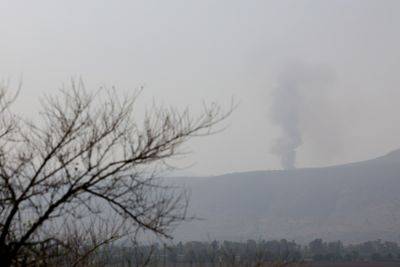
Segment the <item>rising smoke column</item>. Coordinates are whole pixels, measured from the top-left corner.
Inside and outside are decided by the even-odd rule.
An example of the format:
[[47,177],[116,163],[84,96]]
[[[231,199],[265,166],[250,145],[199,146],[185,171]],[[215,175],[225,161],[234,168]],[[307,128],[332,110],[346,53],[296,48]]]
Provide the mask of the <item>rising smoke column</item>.
[[278,126],[279,126],[282,132],[280,137],[275,142],[272,148],[272,152],[280,157],[282,168],[286,170],[295,168],[296,160],[296,150],[302,143],[302,137],[299,124],[299,118],[301,110],[301,95],[300,93],[301,75],[292,69],[286,71],[280,76],[278,85],[273,94],[273,100],[271,113],[273,122]]
[[[320,130],[324,124],[323,117],[318,113],[327,114],[327,107],[329,104],[326,100],[326,94],[329,87],[335,80],[335,74],[333,70],[326,66],[316,65],[310,65],[299,63],[288,65],[278,78],[278,85],[274,89],[272,97],[271,120],[281,129],[281,135],[275,142],[272,147],[271,152],[279,156],[281,160],[282,169],[294,169],[296,165],[296,151],[303,142],[303,130],[308,133],[308,138],[319,140],[321,138],[314,138],[327,133]],[[310,130],[311,125],[313,126]]]

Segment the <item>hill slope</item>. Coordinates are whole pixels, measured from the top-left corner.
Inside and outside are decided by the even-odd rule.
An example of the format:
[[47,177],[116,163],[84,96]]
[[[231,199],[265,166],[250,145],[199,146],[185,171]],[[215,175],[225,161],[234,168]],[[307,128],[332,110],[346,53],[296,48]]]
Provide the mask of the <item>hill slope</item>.
[[175,231],[176,239],[189,240],[223,239],[234,240],[245,240],[249,238],[285,238],[300,241],[308,241],[314,238],[335,239],[354,242],[375,239],[400,240],[400,149],[378,159],[332,167],[300,169],[285,171],[262,171],[230,174],[212,177],[171,178],[175,182],[184,184],[191,190],[191,201],[190,212],[204,220],[181,224]]

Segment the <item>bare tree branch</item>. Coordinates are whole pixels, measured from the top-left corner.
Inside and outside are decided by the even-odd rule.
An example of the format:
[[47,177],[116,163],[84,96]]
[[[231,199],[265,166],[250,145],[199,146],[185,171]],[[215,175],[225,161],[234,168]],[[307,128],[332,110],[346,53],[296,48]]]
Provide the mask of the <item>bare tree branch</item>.
[[7,98],[6,90],[0,90],[0,259],[7,266],[22,260],[31,260],[37,247],[61,244],[60,228],[66,218],[73,218],[83,225],[95,217],[110,216],[134,228],[143,229],[164,237],[169,237],[169,231],[173,225],[186,218],[187,201],[183,194],[178,192],[171,187],[163,185],[152,173],[152,168],[179,154],[179,147],[191,138],[211,134],[219,130],[212,127],[225,119],[233,109],[224,113],[218,105],[204,106],[203,112],[197,117],[191,115],[188,109],[181,112],[171,108],[167,109],[154,106],[145,116],[141,124],[135,116],[135,105],[138,95],[119,97],[115,89],[104,89],[91,93],[85,89],[82,82],[73,82],[70,89],[61,90],[59,96],[47,96],[42,102],[41,120],[34,122],[13,115],[9,108],[16,98]]

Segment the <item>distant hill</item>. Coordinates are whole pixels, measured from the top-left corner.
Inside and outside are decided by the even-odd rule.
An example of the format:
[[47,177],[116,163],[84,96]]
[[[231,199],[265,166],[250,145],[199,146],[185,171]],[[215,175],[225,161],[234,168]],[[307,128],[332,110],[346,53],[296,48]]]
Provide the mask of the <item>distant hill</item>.
[[321,168],[309,168],[284,171],[262,171],[235,173],[212,177],[191,177],[169,178],[175,183],[184,184],[191,192],[191,201],[190,212],[203,220],[181,224],[175,231],[176,240],[210,240],[215,239],[240,240],[264,238],[269,239],[282,238],[293,239],[300,242],[306,242],[314,238],[352,242],[380,239],[400,241],[400,149],[377,159],[337,166]]

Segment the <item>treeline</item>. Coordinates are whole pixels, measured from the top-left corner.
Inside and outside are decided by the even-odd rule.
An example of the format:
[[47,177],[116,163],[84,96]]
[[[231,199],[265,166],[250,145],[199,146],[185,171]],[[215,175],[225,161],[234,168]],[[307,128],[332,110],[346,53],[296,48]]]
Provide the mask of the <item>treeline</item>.
[[255,266],[258,264],[266,262],[277,262],[294,263],[316,261],[343,262],[362,261],[400,261],[400,248],[397,243],[378,240],[352,245],[344,245],[341,241],[329,242],[325,242],[321,239],[314,240],[307,245],[300,245],[293,241],[288,241],[284,239],[271,241],[259,240],[261,241],[249,240],[246,242],[217,241],[207,242],[201,242],[195,241],[170,245],[156,244],[145,246],[136,245],[120,247],[114,247],[109,255],[108,261],[115,263],[126,262],[128,266],[142,266],[146,264],[149,266],[176,266],[182,263],[188,264],[190,266]]

